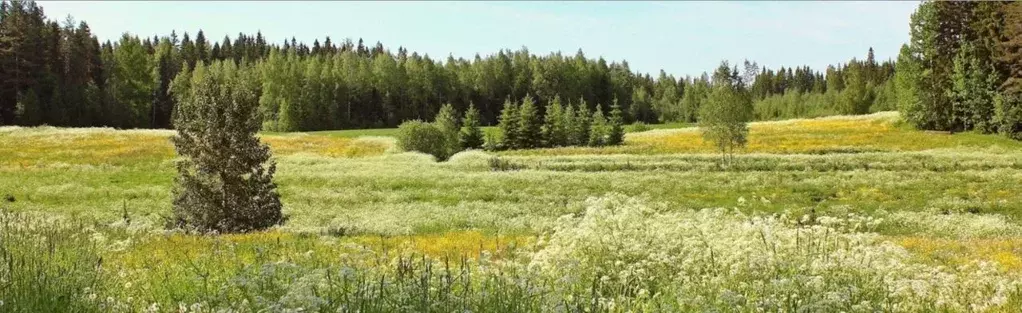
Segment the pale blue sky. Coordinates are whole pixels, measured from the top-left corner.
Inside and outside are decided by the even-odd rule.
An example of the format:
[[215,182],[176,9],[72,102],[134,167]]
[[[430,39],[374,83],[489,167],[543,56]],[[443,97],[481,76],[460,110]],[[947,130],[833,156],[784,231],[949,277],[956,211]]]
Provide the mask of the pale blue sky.
[[695,75],[714,69],[722,59],[737,61],[747,58],[771,67],[808,65],[821,70],[827,65],[846,61],[853,57],[864,58],[868,47],[874,47],[877,60],[894,59],[901,44],[908,40],[908,18],[919,3],[913,2],[270,2],[266,1],[184,2],[151,1],[147,2],[63,2],[39,1],[49,18],[61,20],[69,14],[78,20],[85,20],[101,40],[114,40],[126,31],[145,36],[170,34],[170,30],[187,31],[193,36],[200,27],[209,38],[219,41],[225,34],[254,33],[259,30],[272,42],[279,43],[292,36],[311,44],[313,39],[329,36],[336,42],[347,37],[357,40],[360,36],[370,45],[380,40],[387,48],[395,49],[400,46],[444,60],[448,54],[469,59],[477,53],[486,55],[503,48],[516,49],[524,45],[537,55],[559,50],[570,55],[580,48],[590,57],[602,56],[608,60],[628,60],[632,69],[656,75],[661,69],[676,75]]

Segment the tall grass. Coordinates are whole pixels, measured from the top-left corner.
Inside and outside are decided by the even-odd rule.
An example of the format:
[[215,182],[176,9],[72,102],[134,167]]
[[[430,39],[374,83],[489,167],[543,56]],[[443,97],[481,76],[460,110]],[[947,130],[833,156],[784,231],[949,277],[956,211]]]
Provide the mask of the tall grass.
[[84,225],[23,214],[9,213],[0,209],[0,311],[7,312],[98,312],[97,308],[89,304],[88,293],[97,291],[102,279],[102,261],[87,233],[79,230]]

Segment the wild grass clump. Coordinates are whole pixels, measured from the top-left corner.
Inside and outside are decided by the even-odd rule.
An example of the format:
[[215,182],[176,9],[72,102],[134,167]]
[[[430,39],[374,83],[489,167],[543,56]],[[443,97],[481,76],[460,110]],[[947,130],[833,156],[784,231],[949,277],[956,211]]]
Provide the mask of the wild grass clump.
[[449,159],[447,163],[457,166],[461,168],[470,169],[487,168],[490,159],[494,157],[494,156],[486,152],[479,150],[465,150],[467,151],[458,152]]
[[89,296],[95,297],[102,282],[102,260],[88,232],[81,231],[84,225],[36,216],[7,212],[0,208],[0,311],[13,313],[24,312],[101,312],[91,304]]

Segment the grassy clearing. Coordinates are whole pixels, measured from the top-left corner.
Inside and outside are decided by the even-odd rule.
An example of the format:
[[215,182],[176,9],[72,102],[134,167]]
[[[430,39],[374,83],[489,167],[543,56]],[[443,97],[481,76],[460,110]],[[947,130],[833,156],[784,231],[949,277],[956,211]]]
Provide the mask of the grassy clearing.
[[[464,152],[441,164],[426,155],[394,151],[393,140],[374,130],[362,133],[262,134],[278,160],[278,182],[289,223],[271,231],[244,235],[198,236],[162,231],[162,216],[169,214],[174,155],[167,131],[119,131],[104,129],[0,128],[0,196],[11,195],[13,203],[0,199],[8,225],[65,225],[0,229],[0,251],[25,258],[52,238],[80,238],[56,245],[62,252],[36,262],[46,272],[59,271],[63,263],[79,270],[52,285],[69,296],[60,304],[102,311],[314,311],[658,311],[757,310],[778,311],[918,312],[1017,311],[1021,306],[1022,196],[1014,189],[1022,183],[1022,144],[993,135],[924,133],[901,127],[895,114],[884,113],[865,116],[755,123],[749,148],[731,168],[722,168],[695,129],[654,130],[629,134],[623,147],[542,149],[491,154],[475,151]],[[29,285],[0,286],[0,305],[33,303]],[[35,270],[0,263],[0,282],[19,280]],[[82,267],[94,257],[103,257],[102,266]]]
[[[968,149],[983,148],[1002,149],[1013,152],[1022,149],[1022,142],[1000,137],[969,133],[962,133],[953,135],[921,132],[911,129],[900,123],[896,112],[883,112],[869,115],[850,117],[844,116],[771,122],[750,122],[749,144],[743,153],[800,154],[811,154],[920,151],[938,149]],[[522,155],[626,154],[674,154],[715,153],[715,147],[705,141],[696,127],[676,129],[656,130],[627,134],[625,146],[601,148],[571,147],[565,148],[513,151],[507,154]]]

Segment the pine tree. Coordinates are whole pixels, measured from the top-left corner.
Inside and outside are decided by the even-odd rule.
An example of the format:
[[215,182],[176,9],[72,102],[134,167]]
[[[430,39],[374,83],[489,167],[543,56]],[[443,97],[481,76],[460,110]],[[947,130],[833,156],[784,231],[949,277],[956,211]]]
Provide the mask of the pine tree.
[[518,110],[518,104],[510,101],[510,99],[506,99],[499,119],[498,128],[501,133],[501,138],[497,148],[502,149],[517,149],[522,147],[519,146],[521,134],[519,122],[520,116]]
[[462,149],[481,149],[484,143],[484,135],[480,127],[479,112],[471,102],[463,117],[459,138],[460,145]]
[[256,134],[261,127],[256,112],[258,106],[255,81],[242,79],[233,63],[216,63],[206,70],[196,69],[190,96],[186,97],[176,118],[177,135],[172,138],[177,153],[183,157],[177,163],[178,175],[175,181],[173,206],[174,226],[205,232],[233,233],[261,230],[283,222],[282,207],[273,179],[276,167],[268,147],[260,142]]
[[607,145],[619,145],[623,143],[624,135],[622,111],[615,97],[614,103],[611,107],[611,112],[609,122],[609,126],[607,138]]

